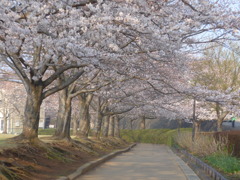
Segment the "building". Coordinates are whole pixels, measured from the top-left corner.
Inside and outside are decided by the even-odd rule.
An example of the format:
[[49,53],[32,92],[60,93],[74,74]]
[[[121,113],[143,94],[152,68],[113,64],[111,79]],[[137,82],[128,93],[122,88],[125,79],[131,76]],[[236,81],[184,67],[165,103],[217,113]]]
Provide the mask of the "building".
[[[20,84],[21,85],[15,83],[9,82],[1,82],[0,91],[0,133],[16,134],[20,134],[22,132],[24,116],[24,110],[26,98],[24,87]],[[39,128],[45,128],[45,106],[43,102],[40,114]]]

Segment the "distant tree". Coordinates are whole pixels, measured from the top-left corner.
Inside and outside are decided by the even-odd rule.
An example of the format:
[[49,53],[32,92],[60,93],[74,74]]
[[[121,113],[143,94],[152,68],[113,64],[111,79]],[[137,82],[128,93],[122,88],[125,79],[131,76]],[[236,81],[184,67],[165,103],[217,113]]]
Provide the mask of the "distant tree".
[[[17,118],[19,125],[22,125],[24,120],[24,109],[26,97],[26,93],[25,93],[23,85],[19,83],[8,81],[2,81],[0,84],[0,111],[3,115],[4,125],[3,129],[3,133],[7,133],[10,131],[7,129],[7,125],[10,121],[10,118]],[[6,79],[10,80],[7,78],[6,78]]]
[[[209,48],[204,54],[203,60],[200,60],[193,63],[194,79],[193,78],[194,83],[202,86],[210,90],[214,90],[219,91],[223,93],[230,93],[239,90],[240,86],[240,65],[239,56],[232,51],[222,47],[218,46],[213,48]],[[222,132],[222,123],[225,118],[229,113],[230,111],[220,103],[216,101],[214,106],[212,106],[213,103],[209,104],[211,109],[211,107],[215,109],[217,120],[217,130]]]

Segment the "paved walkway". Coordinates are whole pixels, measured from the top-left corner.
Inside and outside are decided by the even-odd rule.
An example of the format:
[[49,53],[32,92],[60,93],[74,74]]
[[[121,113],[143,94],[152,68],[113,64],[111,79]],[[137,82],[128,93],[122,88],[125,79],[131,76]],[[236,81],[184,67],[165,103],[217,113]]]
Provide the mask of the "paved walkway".
[[93,170],[78,178],[78,180],[200,180],[191,169],[165,145],[139,144],[130,151],[122,154],[110,160]]

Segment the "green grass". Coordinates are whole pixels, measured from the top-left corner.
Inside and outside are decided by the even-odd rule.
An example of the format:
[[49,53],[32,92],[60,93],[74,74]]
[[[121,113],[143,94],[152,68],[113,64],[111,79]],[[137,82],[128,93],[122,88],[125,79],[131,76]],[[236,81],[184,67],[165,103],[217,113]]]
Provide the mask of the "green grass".
[[212,154],[214,155],[207,156],[205,159],[209,164],[221,170],[225,173],[229,173],[233,174],[240,173],[240,159],[233,157],[229,155],[223,154]]
[[51,128],[47,129],[39,129],[38,131],[38,135],[53,135],[55,131],[55,129]]
[[[49,128],[47,129],[39,129],[38,131],[38,135],[54,135],[56,129],[54,128]],[[70,130],[70,134],[72,135],[72,130]]]
[[[129,142],[150,143],[155,144],[165,144],[170,146],[174,145],[174,137],[177,136],[178,132],[177,129],[147,129],[143,130],[122,130],[121,133],[121,138]],[[181,128],[181,132],[186,131],[190,131],[192,130],[188,128],[184,129],[186,128],[182,129]]]

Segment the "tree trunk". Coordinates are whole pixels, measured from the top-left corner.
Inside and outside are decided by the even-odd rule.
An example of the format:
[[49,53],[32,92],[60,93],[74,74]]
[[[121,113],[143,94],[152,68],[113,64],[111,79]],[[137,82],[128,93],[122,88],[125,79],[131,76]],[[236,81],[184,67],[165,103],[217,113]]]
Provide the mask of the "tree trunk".
[[57,118],[56,126],[56,130],[54,136],[58,137],[61,133],[63,129],[64,123],[63,118],[64,120],[64,115],[66,107],[67,95],[67,89],[65,89],[61,90],[58,94],[59,98],[59,104]]
[[98,112],[97,115],[96,130],[95,134],[94,132],[94,137],[98,139],[100,138],[100,135],[102,127],[103,116],[101,112]]
[[193,125],[194,127],[194,140],[198,135],[198,134],[200,131],[200,121],[196,121],[196,119],[193,124],[195,125]]
[[217,130],[218,132],[222,132],[222,124],[223,120],[219,119],[217,119]]
[[140,129],[145,129],[146,128],[145,125],[145,117],[143,115],[140,120]]
[[130,123],[130,129],[133,130],[133,120],[131,120]]
[[30,142],[31,143],[35,143],[33,142],[38,141],[38,131],[39,123],[40,111],[40,107],[43,101],[42,94],[43,89],[41,85],[33,85],[31,84],[27,92],[27,99],[24,112],[25,118],[23,122],[23,130],[21,134],[17,137],[16,138],[24,139]]
[[201,121],[197,121],[196,128],[196,133],[200,133],[201,130],[200,129]]
[[113,119],[115,120],[114,133],[114,137],[120,138],[120,120],[118,116],[117,116]]
[[180,135],[181,128],[182,124],[182,119],[177,119],[178,125],[178,135]]
[[103,119],[103,124],[102,137],[108,137],[108,133],[109,127],[110,116],[104,116]]
[[217,121],[217,131],[220,132],[222,131],[222,124],[225,118],[229,112],[227,111],[225,112],[223,111],[218,103],[216,103],[216,107]]
[[3,115],[4,125],[3,130],[3,134],[7,134],[8,130],[7,132],[7,119],[8,121],[7,115],[7,111],[8,111],[5,107],[3,110]]
[[100,98],[98,96],[97,107],[97,116],[96,129],[93,135],[93,137],[97,138],[98,140],[100,137],[101,129],[102,127],[103,115],[100,102]]
[[71,117],[71,109],[72,111],[71,104],[71,100],[72,100],[71,98],[67,98],[64,114],[62,121],[63,121],[63,125],[62,129],[60,133],[56,135],[57,139],[64,139],[69,140],[71,139],[70,134]]
[[67,94],[67,88],[63,90],[59,94],[59,108],[58,113],[57,126],[54,137],[58,139],[64,139],[69,140],[71,139],[70,134],[71,116],[71,104],[72,98],[68,97]]
[[192,120],[193,118],[192,123],[193,123],[192,132],[192,142],[194,142],[196,133],[196,126],[195,128],[196,123],[195,125],[196,119],[196,101],[194,97],[193,102],[193,116]]
[[88,94],[84,93],[79,95],[79,115],[80,121],[79,126],[79,130],[77,134],[77,136],[82,137],[88,137],[89,132],[90,128],[90,120],[89,107],[93,97],[93,94]]
[[73,115],[72,116],[73,130],[73,135],[76,136],[77,136],[78,127],[79,125],[78,116],[75,114]]
[[72,99],[70,98],[67,99],[65,114],[64,117],[64,124],[63,129],[60,136],[61,139],[66,139],[70,140],[71,138],[70,134],[71,120],[71,115],[72,109],[71,105]]
[[109,125],[108,136],[110,137],[114,137],[114,133],[115,121],[115,116],[111,116],[109,120]]

